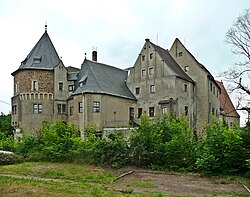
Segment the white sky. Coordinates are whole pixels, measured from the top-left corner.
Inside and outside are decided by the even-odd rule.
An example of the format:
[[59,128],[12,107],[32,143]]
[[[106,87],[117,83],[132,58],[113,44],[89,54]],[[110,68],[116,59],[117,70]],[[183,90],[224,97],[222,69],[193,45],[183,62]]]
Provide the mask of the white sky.
[[225,34],[232,25],[233,21],[246,9],[250,8],[250,0],[104,0],[4,0],[0,0],[0,52],[1,56],[0,85],[0,112],[8,113],[11,107],[3,102],[11,103],[11,98],[13,94],[13,78],[10,74],[17,69],[44,32],[44,26],[46,21],[48,25],[48,33],[60,57],[61,56],[65,66],[72,66],[79,67],[84,59],[84,53],[87,52],[87,58],[91,59],[92,48],[97,46],[98,54],[98,61],[107,64],[122,68],[133,66],[146,37],[156,44],[158,36],[158,43],[161,47],[169,49],[177,36],[185,45],[190,52],[216,77],[219,73],[228,69],[237,61],[237,57],[231,53],[231,47],[224,42],[225,38]]

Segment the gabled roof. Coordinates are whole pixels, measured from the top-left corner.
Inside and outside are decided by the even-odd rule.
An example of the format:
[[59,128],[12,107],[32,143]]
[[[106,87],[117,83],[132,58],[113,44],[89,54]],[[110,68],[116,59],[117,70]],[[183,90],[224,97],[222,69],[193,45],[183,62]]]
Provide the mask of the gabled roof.
[[222,82],[220,82],[216,80],[216,82],[221,89],[221,93],[219,97],[220,101],[220,108],[224,109],[223,110],[223,114],[224,116],[235,117],[240,118],[240,117],[235,108],[225,88]]
[[47,30],[46,29],[44,33],[42,36],[30,52],[27,56],[24,61],[22,61],[20,66],[19,69],[40,69],[51,70],[56,66],[58,65],[60,61],[61,61],[53,44],[47,32]]
[[180,66],[174,59],[170,54],[168,51],[169,50],[166,50],[159,46],[154,44],[155,43],[150,42],[151,44],[159,55],[160,55],[163,61],[169,66],[172,71],[176,73],[177,77],[179,77],[188,81],[192,83],[195,83],[182,69]]
[[126,83],[128,72],[108,65],[92,61],[85,59],[79,72],[75,90],[72,94],[91,93],[96,93],[107,94],[111,95],[125,98],[135,100],[137,99],[134,96],[130,91],[127,86]]
[[199,66],[200,68],[207,72],[208,75],[207,75],[209,79],[210,79],[215,82],[215,85],[217,85],[213,76],[206,67],[197,60],[192,54],[182,43],[177,37],[172,45],[173,47],[173,45],[178,43],[179,44],[183,47],[186,51],[193,59]]

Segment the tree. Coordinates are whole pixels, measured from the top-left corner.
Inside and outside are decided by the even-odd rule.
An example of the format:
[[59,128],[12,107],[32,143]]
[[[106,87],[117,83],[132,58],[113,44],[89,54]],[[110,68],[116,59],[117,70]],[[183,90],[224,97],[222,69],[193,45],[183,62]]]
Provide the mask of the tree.
[[232,52],[237,55],[242,59],[232,68],[228,71],[222,73],[222,75],[229,84],[229,88],[231,92],[236,92],[238,96],[238,100],[237,109],[241,110],[245,110],[250,114],[250,109],[249,105],[250,99],[250,85],[249,87],[250,81],[250,10],[247,9],[238,17],[226,34],[226,42],[232,46]]

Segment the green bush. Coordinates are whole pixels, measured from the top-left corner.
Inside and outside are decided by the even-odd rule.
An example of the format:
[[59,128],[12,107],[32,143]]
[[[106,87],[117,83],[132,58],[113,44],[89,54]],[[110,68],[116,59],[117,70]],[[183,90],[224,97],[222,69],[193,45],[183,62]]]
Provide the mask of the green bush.
[[79,153],[78,160],[82,160],[83,161],[97,164],[110,165],[113,167],[120,167],[124,165],[128,162],[129,154],[129,150],[127,141],[125,141],[120,131],[115,131],[107,135],[105,138],[101,139],[101,138],[96,136],[95,134],[98,130],[96,126],[94,125],[88,125],[85,129],[86,136],[86,140],[82,141],[80,146],[79,149]]
[[1,136],[3,137],[0,139],[0,150],[11,151],[12,153],[15,149],[15,142],[13,136],[7,136],[9,137],[5,136]]
[[140,166],[144,166],[158,168],[169,168],[177,170],[189,169],[194,166],[195,154],[194,156],[195,147],[195,143],[194,139],[193,132],[188,126],[187,120],[184,118],[176,119],[172,117],[165,116],[158,118],[154,124],[151,124],[149,116],[143,115],[141,117],[141,125],[134,133],[131,137],[131,157],[132,163]]
[[200,153],[196,161],[196,165],[197,169],[202,171],[205,174],[236,174],[240,173],[245,172],[246,168],[246,154],[246,149],[243,145],[243,140],[239,134],[238,129],[231,129],[229,128],[217,119],[213,119],[211,123],[207,126],[206,131],[206,135],[205,139],[202,139],[201,146],[199,151]]

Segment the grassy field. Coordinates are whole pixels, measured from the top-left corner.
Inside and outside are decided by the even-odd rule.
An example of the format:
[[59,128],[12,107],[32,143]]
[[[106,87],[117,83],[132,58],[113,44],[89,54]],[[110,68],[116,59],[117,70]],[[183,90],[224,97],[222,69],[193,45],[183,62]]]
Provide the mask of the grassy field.
[[[148,196],[162,196],[161,193],[138,194],[130,194],[134,191],[130,188],[122,191],[115,190],[108,186],[112,185],[112,180],[118,176],[110,171],[102,169],[102,168],[85,164],[83,165],[60,163],[32,162],[18,164],[12,165],[0,166],[0,196],[8,197],[9,196],[74,196]],[[135,181],[134,184],[141,187],[156,187],[147,183],[143,185]]]
[[[156,184],[151,177],[151,178],[142,179],[141,175],[134,176],[133,174],[128,176],[129,182],[125,182],[124,177],[117,182],[112,181],[119,176],[110,170],[105,169],[96,166],[84,164],[56,163],[40,162],[26,162],[20,164],[0,166],[0,196],[6,197],[21,196],[25,197],[27,196],[36,197],[51,196],[55,197],[86,196],[103,196],[107,197],[118,196],[151,196],[155,197],[166,196],[184,196],[182,195],[172,195],[168,193],[160,191],[161,183]],[[217,183],[220,180],[220,184],[225,185],[236,182],[243,181],[248,187],[250,184],[250,180],[241,178],[228,178],[226,179],[216,179]],[[220,192],[214,192],[212,187],[212,192],[210,196],[229,196],[249,196],[246,192],[230,193]],[[156,179],[166,180],[166,177],[161,177],[158,174]],[[175,181],[173,176],[169,181]],[[184,184],[178,180],[178,185]],[[222,180],[230,180],[227,182],[222,182]],[[183,175],[184,179],[187,175]],[[171,182],[167,182],[168,185]],[[136,188],[137,191],[133,190]],[[198,177],[193,179],[198,179]]]

